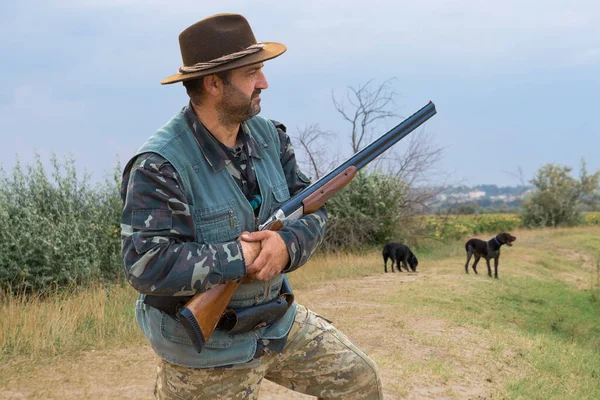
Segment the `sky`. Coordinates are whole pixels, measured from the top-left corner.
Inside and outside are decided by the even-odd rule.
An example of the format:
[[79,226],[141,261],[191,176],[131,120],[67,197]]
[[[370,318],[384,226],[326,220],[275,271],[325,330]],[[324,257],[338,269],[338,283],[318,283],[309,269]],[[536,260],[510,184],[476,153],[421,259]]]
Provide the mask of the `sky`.
[[[332,94],[343,98],[349,87],[358,87],[372,79],[377,84],[392,78],[397,115],[405,118],[431,100],[439,112],[415,134],[428,134],[445,153],[437,168],[450,173],[452,181],[470,185],[485,184],[512,186],[521,183],[514,175],[521,168],[525,179],[531,179],[539,167],[549,162],[573,167],[575,176],[584,157],[589,171],[600,170],[600,110],[600,1],[513,0],[495,1],[424,0],[419,2],[398,0],[241,1],[75,0],[7,0],[0,3],[0,136],[0,165],[9,172],[17,162],[30,163],[37,152],[45,163],[54,152],[60,158],[72,156],[79,168],[99,178],[111,173],[119,161],[123,165],[150,135],[189,101],[181,84],[163,86],[158,83],[182,65],[177,36],[183,29],[203,18],[219,12],[237,12],[247,17],[258,40],[285,43],[288,52],[265,64],[264,71],[270,86],[262,95],[262,115],[283,122],[292,135],[312,123],[335,135],[328,145],[345,158],[350,156],[349,125],[333,107]],[[399,123],[401,117],[376,125],[376,136]]]

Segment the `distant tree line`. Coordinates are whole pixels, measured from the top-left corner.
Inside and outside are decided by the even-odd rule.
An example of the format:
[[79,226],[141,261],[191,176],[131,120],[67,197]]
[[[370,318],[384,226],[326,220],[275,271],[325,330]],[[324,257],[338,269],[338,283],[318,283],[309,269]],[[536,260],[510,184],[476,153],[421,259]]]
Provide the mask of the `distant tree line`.
[[[577,225],[582,223],[583,219],[582,212],[591,211],[600,211],[600,192],[599,188],[600,170],[592,174],[588,173],[585,160],[582,160],[579,177],[571,176],[572,168],[554,164],[547,164],[540,167],[535,176],[530,182],[531,186],[519,186],[514,189],[515,195],[526,192],[522,188],[527,188],[528,193],[521,199],[508,202],[493,202],[488,198],[458,203],[449,201],[443,204],[435,213],[442,214],[483,214],[516,213],[521,214],[521,224],[526,227],[549,227]],[[489,191],[498,193],[500,189],[494,185],[476,186],[473,190]],[[448,189],[443,193],[464,193],[465,187]],[[502,194],[506,194],[507,188],[502,188]]]

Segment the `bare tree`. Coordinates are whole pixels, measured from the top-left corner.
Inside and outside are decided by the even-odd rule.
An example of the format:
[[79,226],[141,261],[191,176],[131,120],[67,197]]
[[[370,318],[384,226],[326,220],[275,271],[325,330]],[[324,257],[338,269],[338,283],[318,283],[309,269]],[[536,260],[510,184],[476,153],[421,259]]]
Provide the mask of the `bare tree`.
[[[400,204],[395,205],[398,209],[387,211],[400,216],[399,222],[405,235],[415,242],[424,236],[423,225],[416,216],[422,215],[434,207],[439,195],[448,188],[445,183],[449,178],[449,173],[436,168],[444,153],[444,149],[435,143],[433,135],[422,129],[418,132],[414,132],[407,141],[402,142],[386,152],[370,165],[369,169],[398,179],[403,185],[404,195]],[[390,117],[399,117],[395,100],[397,93],[393,87],[394,79],[389,79],[378,85],[372,80],[355,88],[349,86],[345,103],[333,96],[334,107],[351,126],[350,139],[353,151],[357,152],[371,141],[374,128],[380,126],[379,122]]]
[[432,206],[432,202],[448,187],[444,183],[448,177],[448,172],[437,170],[436,166],[443,157],[444,149],[434,143],[434,136],[423,129],[415,135],[410,136],[406,150],[402,152],[393,149],[389,154],[384,154],[379,160],[380,169],[384,170],[386,174],[394,176],[405,183],[407,194],[405,201],[405,209],[411,208],[410,214],[422,213]]
[[[408,146],[395,146],[369,165],[368,170],[376,173],[362,175],[365,180],[355,182],[329,202],[331,213],[328,230],[327,248],[350,247],[387,238],[406,239],[415,242],[424,237],[423,222],[415,217],[428,211],[437,198],[447,187],[438,178],[445,172],[435,171],[436,165],[443,155],[443,149],[435,144],[432,136],[422,129],[407,140]],[[343,101],[332,95],[334,107],[351,126],[349,138],[354,154],[371,142],[375,128],[379,129],[386,118],[399,117],[395,100],[397,94],[392,85],[394,79],[389,79],[378,85],[373,79],[357,87],[349,87]],[[317,124],[311,124],[290,135],[299,154],[299,163],[312,172],[317,179],[340,163],[339,150],[333,155],[329,148],[340,149],[341,145],[327,146],[327,142],[333,135],[329,132],[323,132]],[[338,142],[346,139],[338,137]]]
[[339,157],[337,154],[333,154],[327,142],[330,140],[333,135],[330,131],[322,131],[318,124],[312,124],[300,129],[297,132],[290,135],[296,149],[302,153],[298,159],[299,164],[317,180],[325,173],[333,169],[337,163]]
[[354,153],[358,152],[362,147],[370,142],[371,137],[371,133],[370,129],[375,122],[386,118],[399,116],[394,112],[390,111],[390,107],[395,105],[394,99],[397,94],[390,83],[396,78],[390,78],[377,86],[372,79],[356,88],[349,86],[346,96],[349,106],[346,105],[343,100],[338,100],[332,92],[332,98],[335,108],[343,117],[347,121],[352,125],[351,136],[351,141],[352,149]]
[[[381,168],[385,168],[386,172],[406,182],[407,186],[426,185],[432,183],[433,178],[437,178],[440,172],[438,171],[433,171],[435,166],[443,158],[444,149],[435,144],[433,135],[423,129],[414,135],[410,136],[406,150],[403,152],[393,149],[389,154],[384,154],[380,159],[382,165]],[[423,173],[430,170],[432,173]]]
[[[372,163],[372,167],[380,170],[405,182],[406,188],[411,195],[406,200],[414,205],[418,204],[424,207],[428,201],[439,194],[446,188],[442,185],[432,189],[433,180],[439,182],[446,179],[444,172],[436,170],[436,166],[443,156],[444,149],[434,143],[434,137],[423,128],[409,137],[407,149],[403,152],[398,152],[396,145]],[[397,93],[392,86],[396,78],[391,78],[378,85],[372,79],[356,88],[350,86],[346,95],[349,105],[343,103],[332,96],[335,108],[351,126],[351,145],[355,153],[371,141],[371,132],[376,122],[383,119],[400,116],[393,108],[397,108],[395,100]]]
[[522,187],[526,187],[528,185],[524,182],[526,181],[523,170],[521,166],[518,166],[516,172],[506,171],[503,172],[517,179],[520,183]]

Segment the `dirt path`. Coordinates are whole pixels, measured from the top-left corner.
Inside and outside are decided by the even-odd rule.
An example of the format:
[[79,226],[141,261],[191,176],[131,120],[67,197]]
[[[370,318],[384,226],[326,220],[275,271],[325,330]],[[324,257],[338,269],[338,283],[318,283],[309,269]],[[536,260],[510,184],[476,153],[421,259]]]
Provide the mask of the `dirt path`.
[[[504,349],[507,353],[502,362],[498,363],[498,357],[490,357],[490,348],[483,331],[453,325],[445,321],[416,316],[408,316],[389,300],[394,296],[409,296],[408,291],[414,283],[424,279],[438,279],[434,273],[417,274],[395,273],[334,282],[329,288],[321,287],[297,292],[297,298],[303,304],[330,319],[377,362],[381,371],[386,399],[486,399],[495,398],[501,385],[500,378],[518,373],[511,364],[510,348]],[[150,348],[146,345],[139,347],[86,352],[75,359],[61,357],[33,365],[25,360],[0,367],[0,399],[20,399],[24,398],[45,399],[151,399],[156,359]],[[260,400],[285,399],[309,399],[314,398],[289,391],[266,381],[261,391]]]

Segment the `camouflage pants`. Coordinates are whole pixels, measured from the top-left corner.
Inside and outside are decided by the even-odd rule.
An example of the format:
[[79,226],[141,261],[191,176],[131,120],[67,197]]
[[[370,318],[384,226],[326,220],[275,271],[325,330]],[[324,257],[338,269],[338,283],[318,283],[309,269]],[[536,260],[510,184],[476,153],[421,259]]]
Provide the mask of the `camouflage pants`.
[[321,399],[372,400],[383,399],[380,379],[375,363],[329,322],[298,304],[296,317],[283,352],[279,353],[267,351],[260,359],[260,365],[254,368],[212,369],[195,369],[178,366],[161,360],[159,364],[155,393],[156,399],[212,399],[236,399],[253,400],[258,399],[261,381],[265,378],[295,391],[315,396]]

